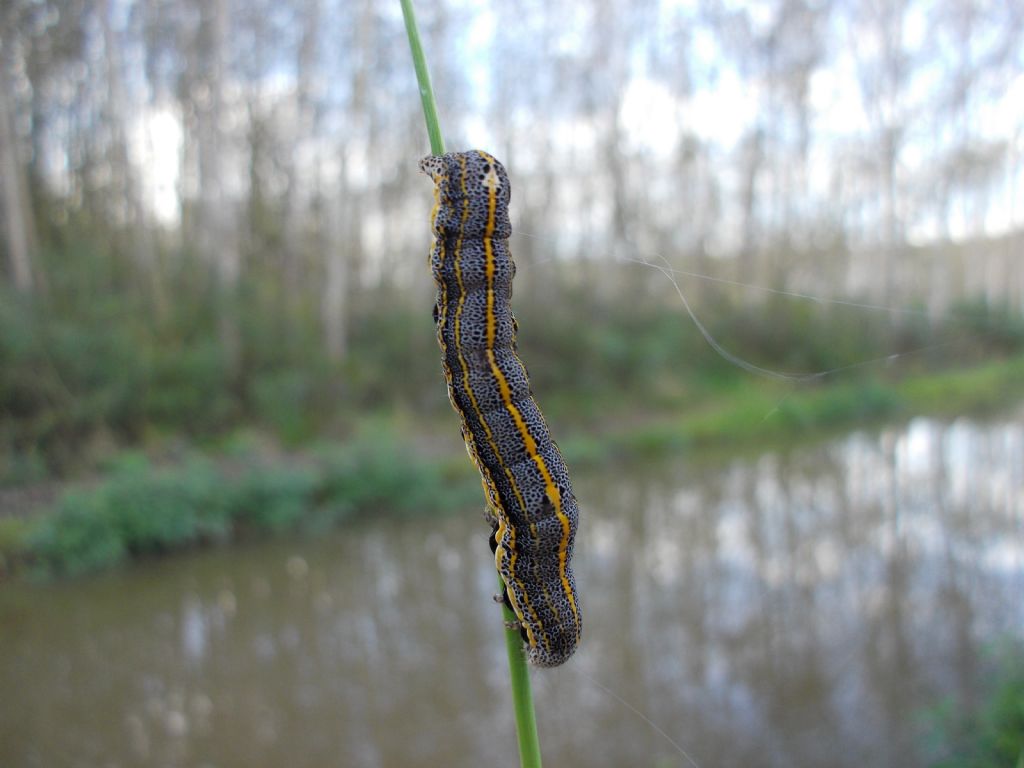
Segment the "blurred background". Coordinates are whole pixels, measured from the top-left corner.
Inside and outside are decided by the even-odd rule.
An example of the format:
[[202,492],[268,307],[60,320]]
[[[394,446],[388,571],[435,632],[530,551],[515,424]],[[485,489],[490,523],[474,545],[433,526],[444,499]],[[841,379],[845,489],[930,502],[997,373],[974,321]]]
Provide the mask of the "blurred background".
[[[490,150],[510,171],[519,346],[585,509],[577,556],[587,619],[585,646],[565,669],[536,675],[544,752],[565,765],[678,765],[686,760],[593,682],[609,686],[650,716],[703,765],[984,765],[1013,763],[1022,747],[1020,720],[1024,576],[1024,5],[1018,0],[766,0],[744,3],[661,0],[442,1],[417,8],[448,148]],[[463,450],[440,373],[429,268],[431,184],[416,168],[429,149],[398,2],[378,0],[6,0],[0,21],[0,684],[21,695],[0,700],[0,763],[14,765],[476,765],[515,758],[480,488]]]

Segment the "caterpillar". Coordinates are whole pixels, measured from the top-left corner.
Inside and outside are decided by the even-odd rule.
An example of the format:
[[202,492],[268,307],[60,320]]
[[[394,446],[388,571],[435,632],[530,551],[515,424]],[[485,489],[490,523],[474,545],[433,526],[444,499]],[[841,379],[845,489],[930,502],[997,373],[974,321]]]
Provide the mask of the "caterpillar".
[[429,261],[437,290],[434,318],[449,398],[459,417],[467,451],[480,473],[492,529],[490,543],[504,588],[502,598],[515,614],[530,663],[546,667],[561,665],[573,654],[581,635],[581,614],[571,562],[579,514],[566,466],[532,394],[526,369],[516,353],[517,324],[509,305],[515,268],[508,247],[511,225],[508,213],[510,186],[506,170],[492,155],[477,150],[425,157],[418,166],[435,184],[431,225],[435,240]]

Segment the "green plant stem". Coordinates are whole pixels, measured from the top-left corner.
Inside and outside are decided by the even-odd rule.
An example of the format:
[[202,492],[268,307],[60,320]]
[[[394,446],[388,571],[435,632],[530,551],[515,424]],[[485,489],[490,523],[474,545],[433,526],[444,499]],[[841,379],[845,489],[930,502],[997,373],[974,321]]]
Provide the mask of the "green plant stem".
[[[521,637],[517,629],[509,629],[516,621],[516,617],[507,605],[502,605],[505,624],[505,636],[513,697],[521,763],[522,768],[541,768],[541,757],[528,667]],[[505,586],[499,575],[498,581],[500,593],[504,591]]]
[[[517,630],[509,628],[517,619],[507,606],[503,606],[503,615],[506,627],[505,633],[517,734],[522,768],[540,768],[541,762],[539,743],[528,668],[521,638]],[[421,44],[411,0],[400,0],[420,93],[432,154],[437,155],[444,154],[445,149],[429,74]],[[499,590],[504,591],[504,584],[499,576]]]
[[425,58],[419,36],[412,0],[400,0],[414,66],[417,78],[432,154],[441,155],[445,153],[444,142],[439,123],[434,95]]

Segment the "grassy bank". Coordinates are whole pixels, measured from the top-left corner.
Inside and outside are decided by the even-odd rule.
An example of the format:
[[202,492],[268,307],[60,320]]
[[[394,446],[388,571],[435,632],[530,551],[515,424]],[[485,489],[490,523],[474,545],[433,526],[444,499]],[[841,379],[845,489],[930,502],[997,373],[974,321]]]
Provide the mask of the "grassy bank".
[[829,431],[920,414],[947,416],[958,414],[980,414],[1003,410],[1024,398],[1024,355],[959,370],[922,373],[895,380],[871,379],[817,386],[768,384],[753,380],[706,401],[697,409],[674,418],[661,418],[607,435],[598,444],[590,440],[569,442],[564,448],[569,455],[581,461],[601,459],[609,455],[656,455],[672,449],[737,449],[744,446],[757,447],[821,436]]
[[[230,542],[250,536],[299,531],[320,531],[368,514],[440,514],[481,504],[480,488],[472,467],[454,440],[441,446],[415,431],[429,430],[422,422],[397,429],[371,425],[344,445],[287,453],[245,440],[224,444],[214,456],[196,453],[157,465],[136,453],[123,454],[107,468],[98,484],[67,489],[53,507],[27,517],[0,519],[0,573],[19,571],[42,575],[78,575],[138,558],[186,548]],[[1024,397],[1024,355],[963,370],[922,374],[888,382],[881,380],[788,388],[753,379],[706,399],[693,411],[652,414],[623,424],[596,422],[586,438],[563,434],[560,444],[570,464],[580,468],[616,460],[643,460],[678,451],[729,452],[815,438],[836,430],[919,414],[947,415],[1002,410]],[[436,427],[445,435],[455,435],[453,414]]]
[[446,463],[429,461],[402,448],[394,438],[383,432],[356,438],[346,446],[312,451],[300,457],[269,456],[265,451],[245,450],[213,459],[193,454],[174,466],[156,466],[140,455],[126,454],[97,486],[67,490],[53,509],[38,516],[0,520],[0,572],[18,570],[39,577],[79,575],[109,567],[131,559],[163,554],[189,547],[222,544],[251,536],[300,531],[313,534],[368,514],[439,514],[471,504],[479,493],[468,472],[452,471]]

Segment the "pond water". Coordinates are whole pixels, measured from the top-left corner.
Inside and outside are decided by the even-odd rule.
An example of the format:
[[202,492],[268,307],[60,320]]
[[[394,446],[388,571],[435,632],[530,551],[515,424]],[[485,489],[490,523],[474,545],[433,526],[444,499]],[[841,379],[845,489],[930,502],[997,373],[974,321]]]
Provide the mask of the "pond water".
[[[691,456],[645,468],[611,469],[574,479],[584,516],[575,559],[586,621],[582,650],[563,668],[533,672],[544,763],[553,766],[679,766],[691,764],[628,705],[637,708],[703,766],[921,766],[922,710],[946,698],[965,704],[977,698],[991,642],[1024,632],[1024,420],[1016,416],[996,423],[919,421],[791,450],[700,464]],[[372,521],[315,539],[264,542],[152,561],[87,580],[43,586],[0,585],[0,766],[340,766],[373,767],[518,765],[494,574],[483,517],[469,511],[437,520]]]

